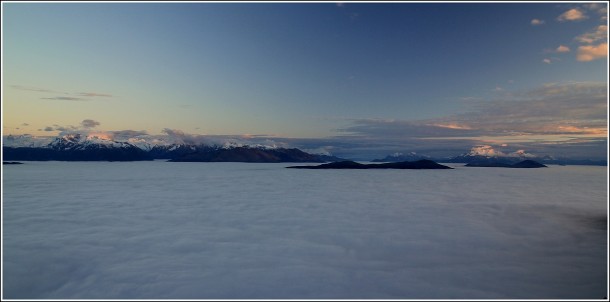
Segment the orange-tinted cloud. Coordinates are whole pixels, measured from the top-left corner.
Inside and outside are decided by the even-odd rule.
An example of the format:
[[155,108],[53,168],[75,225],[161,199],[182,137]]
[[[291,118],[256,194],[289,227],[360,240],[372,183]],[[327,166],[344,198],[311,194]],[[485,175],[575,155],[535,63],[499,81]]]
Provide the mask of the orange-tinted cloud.
[[590,45],[580,46],[578,49],[577,60],[582,62],[586,62],[598,59],[606,58],[608,54],[608,46],[607,41],[598,45]]
[[468,130],[472,130],[473,128],[467,125],[460,124],[454,123],[448,123],[446,124],[439,123],[435,124],[432,124],[432,126],[451,129]]
[[558,15],[557,20],[561,22],[568,21],[578,21],[583,20],[589,18],[582,11],[577,8],[573,8],[565,12],[559,16]]
[[583,43],[590,44],[594,43],[598,41],[603,41],[607,39],[608,29],[607,25],[600,25],[592,31],[583,34],[578,36],[575,38],[578,42]]

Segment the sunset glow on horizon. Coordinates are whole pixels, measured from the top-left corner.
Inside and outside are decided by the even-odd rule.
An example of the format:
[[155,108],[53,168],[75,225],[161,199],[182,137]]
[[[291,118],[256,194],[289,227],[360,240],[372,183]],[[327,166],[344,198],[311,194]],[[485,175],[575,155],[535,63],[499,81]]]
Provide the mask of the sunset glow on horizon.
[[323,148],[367,157],[407,151],[455,153],[483,143],[516,144],[512,147],[551,155],[546,142],[562,143],[584,157],[599,157],[607,153],[608,121],[607,5],[603,2],[575,3],[137,3],[31,3],[3,2],[3,83],[2,87],[3,135],[49,137],[76,132],[108,138],[144,140],[177,132],[203,138],[238,137],[247,143],[269,142],[310,149]]

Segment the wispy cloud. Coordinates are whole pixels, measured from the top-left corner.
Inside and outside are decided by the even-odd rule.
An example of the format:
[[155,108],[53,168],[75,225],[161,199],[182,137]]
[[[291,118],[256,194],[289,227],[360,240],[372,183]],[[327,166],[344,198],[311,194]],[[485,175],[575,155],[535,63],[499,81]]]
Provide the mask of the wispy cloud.
[[54,131],[67,132],[78,130],[77,129],[79,128],[72,126],[62,126],[55,124],[51,126],[47,126],[42,130],[48,132]]
[[590,44],[600,41],[606,41],[607,39],[608,33],[608,29],[607,25],[600,25],[594,29],[593,30],[578,36],[574,39],[581,43]]
[[42,98],[40,99],[53,100],[58,100],[75,101],[89,101],[88,99],[76,97],[75,97],[57,96],[55,97],[48,97]]
[[590,4],[585,4],[582,6],[583,8],[601,15],[603,14],[603,15],[607,14],[607,7],[605,6],[605,2],[604,4],[600,3],[588,3]]
[[87,92],[73,93],[65,92],[43,88],[30,86],[16,85],[10,85],[12,88],[20,90],[37,92],[53,94],[61,94],[69,96],[47,97],[42,99],[65,100],[87,100],[83,98],[108,97],[113,97],[113,95],[107,93]]
[[577,60],[582,62],[586,62],[591,61],[598,59],[606,58],[608,54],[608,46],[607,41],[598,45],[586,45],[578,47]]
[[573,8],[563,13],[559,16],[558,15],[557,20],[561,22],[570,21],[578,21],[583,20],[588,18],[583,11],[577,8]]
[[42,88],[29,86],[15,85],[11,85],[9,86],[15,89],[29,91],[39,92],[58,93],[63,93],[58,91]]
[[114,96],[110,94],[100,93],[86,92],[82,92],[78,94],[81,96],[88,97],[112,97]]
[[587,4],[583,4],[582,7],[589,10],[597,10],[597,9],[601,8],[601,5],[597,3],[589,3]]
[[551,59],[548,58],[544,58],[542,61],[543,63],[550,64],[552,63]]
[[466,130],[470,130],[473,128],[471,127],[466,125],[455,123],[438,123],[434,124],[431,124],[431,126],[435,126],[437,127],[453,129]]
[[544,20],[536,19],[532,19],[530,23],[535,26],[541,25],[545,24],[545,21]]

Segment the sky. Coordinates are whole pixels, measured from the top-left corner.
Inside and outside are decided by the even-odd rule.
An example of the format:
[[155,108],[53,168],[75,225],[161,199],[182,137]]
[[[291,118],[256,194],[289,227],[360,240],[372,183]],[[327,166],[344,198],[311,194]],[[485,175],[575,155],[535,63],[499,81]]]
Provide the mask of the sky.
[[376,158],[395,152],[417,152],[438,155],[467,151],[474,145],[486,145],[507,151],[523,150],[556,156],[607,158],[608,115],[607,4],[601,3],[239,3],[2,3],[2,135],[56,136],[69,132],[105,132],[114,136],[154,137],[178,134],[206,142],[237,138],[247,143],[272,143],[353,157]]

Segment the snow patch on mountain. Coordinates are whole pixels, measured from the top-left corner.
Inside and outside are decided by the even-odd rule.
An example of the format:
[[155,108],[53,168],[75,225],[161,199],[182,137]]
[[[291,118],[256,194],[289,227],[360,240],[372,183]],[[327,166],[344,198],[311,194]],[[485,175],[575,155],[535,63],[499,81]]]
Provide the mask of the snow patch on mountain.
[[78,133],[71,134],[66,134],[60,137],[55,138],[52,142],[48,144],[49,148],[57,150],[84,150],[98,148],[134,148],[135,146],[126,142],[119,142],[109,139],[111,137],[100,134],[93,134],[85,135]]

